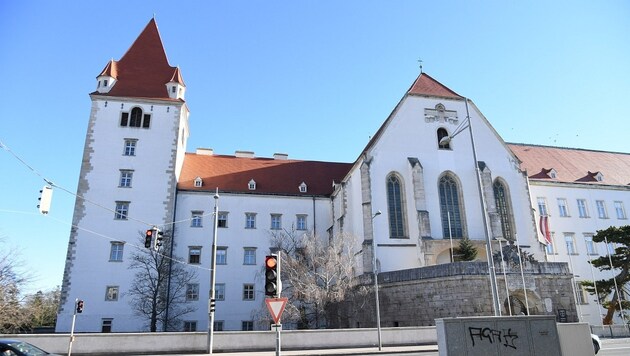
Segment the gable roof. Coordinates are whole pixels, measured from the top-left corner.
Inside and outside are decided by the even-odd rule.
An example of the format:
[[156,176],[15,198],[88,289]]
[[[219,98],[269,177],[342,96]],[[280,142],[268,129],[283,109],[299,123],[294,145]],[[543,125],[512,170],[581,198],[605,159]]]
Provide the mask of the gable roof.
[[178,68],[170,66],[166,55],[155,19],[151,19],[147,25],[120,60],[116,61],[110,61],[99,75],[109,75],[117,79],[116,83],[108,93],[102,93],[98,95],[149,98],[171,100],[165,85],[174,78],[179,82],[183,84]]
[[[575,182],[590,184],[619,185],[625,186],[630,184],[630,154],[580,149],[509,143],[508,146],[521,162],[521,169],[526,170],[530,180],[551,181],[570,183]],[[557,177],[553,179],[546,174],[553,168],[557,173]],[[599,181],[595,178],[599,172],[603,177],[603,181]]]
[[[207,155],[191,153],[186,153],[183,167],[177,189],[184,190],[212,191],[217,188],[223,192],[258,194],[305,195],[329,196],[333,191],[333,181],[339,182],[351,168],[352,164],[314,161],[291,160],[264,158],[248,158],[225,155]],[[198,176],[203,180],[203,187],[194,187],[194,181]],[[256,183],[256,190],[248,190],[248,183],[253,179]],[[307,186],[307,193],[300,193],[299,187],[303,181]]]
[[462,97],[433,78],[425,73],[421,73],[417,78],[409,90],[408,89],[408,94],[415,95],[420,95],[440,97],[461,99]]

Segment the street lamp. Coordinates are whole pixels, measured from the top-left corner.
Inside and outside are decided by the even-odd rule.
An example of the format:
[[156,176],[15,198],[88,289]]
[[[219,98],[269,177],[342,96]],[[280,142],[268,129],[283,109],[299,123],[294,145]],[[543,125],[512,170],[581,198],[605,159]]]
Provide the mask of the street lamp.
[[213,344],[214,321],[215,307],[216,261],[218,220],[218,202],[219,198],[218,189],[217,187],[214,197],[214,226],[212,247],[211,254],[211,267],[210,290],[210,299],[208,305],[209,320],[208,331],[207,350],[208,354],[212,354]]
[[458,131],[457,128],[452,135],[448,135],[440,139],[439,144],[442,145],[448,144],[451,140],[465,129],[468,128],[470,136],[472,150],[477,183],[479,193],[482,216],[484,228],[484,232],[486,241],[486,246],[488,253],[488,264],[490,276],[491,290],[494,312],[494,316],[500,316],[501,314],[499,303],[498,291],[496,279],[496,272],[494,266],[492,255],[491,237],[488,231],[487,211],[483,194],[477,157],[469,111],[468,106],[468,99],[464,98],[466,110],[466,120]]
[[374,235],[374,226],[373,221],[375,217],[381,215],[381,211],[379,210],[371,217],[372,231],[372,245],[373,249],[372,253],[373,261],[373,272],[375,295],[376,313],[376,317],[378,340],[378,348],[380,352],[382,349],[382,337],[381,333],[380,310],[379,295],[378,278],[378,274],[376,252],[376,243]]

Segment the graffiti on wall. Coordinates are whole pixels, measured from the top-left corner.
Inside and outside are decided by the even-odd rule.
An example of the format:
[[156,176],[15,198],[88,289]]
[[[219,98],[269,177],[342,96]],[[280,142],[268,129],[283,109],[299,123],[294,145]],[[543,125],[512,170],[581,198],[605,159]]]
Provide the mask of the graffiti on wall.
[[512,329],[510,328],[502,330],[498,330],[486,327],[485,328],[479,327],[469,327],[468,329],[470,338],[471,338],[473,347],[478,343],[482,343],[487,342],[491,344],[499,343],[506,347],[516,349],[515,341],[519,336],[512,332]]

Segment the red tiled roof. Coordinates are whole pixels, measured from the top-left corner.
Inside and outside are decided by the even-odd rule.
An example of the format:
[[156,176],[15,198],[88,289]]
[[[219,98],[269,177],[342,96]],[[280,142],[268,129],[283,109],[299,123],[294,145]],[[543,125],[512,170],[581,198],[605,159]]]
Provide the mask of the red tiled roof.
[[173,73],[173,74],[169,82],[173,82],[178,83],[184,86],[185,86],[183,79],[181,75],[181,72],[178,66]]
[[[186,190],[197,190],[204,191],[218,189],[224,192],[230,192],[262,194],[313,195],[329,196],[333,191],[332,183],[341,181],[351,168],[352,164],[312,161],[290,160],[281,160],[266,158],[246,158],[222,155],[206,155],[190,153],[186,153],[183,167],[177,189]],[[197,176],[203,179],[203,187],[194,187],[194,180]],[[298,187],[303,181],[307,186],[307,193],[300,193]],[[248,190],[248,183],[253,179],[256,183],[256,191]]]
[[437,81],[425,73],[421,73],[411,87],[408,92],[408,94],[424,95],[440,97],[455,98],[463,98],[453,91]]
[[[521,168],[526,170],[531,180],[546,179],[541,173],[553,169],[557,172],[557,178],[553,181],[564,182],[577,182],[593,184],[620,185],[630,185],[630,154],[590,150],[519,144],[507,144],[513,153],[522,161]],[[594,177],[599,173],[603,174],[603,179],[600,183]]]
[[117,62],[112,59],[108,62],[106,66],[103,70],[99,75],[100,76],[108,76],[112,77],[116,79],[118,74],[117,69]]
[[177,67],[170,67],[155,20],[151,19],[139,36],[119,61],[110,61],[102,73],[107,73],[108,67],[116,69],[117,75],[117,81],[109,93],[99,95],[151,98],[158,99],[169,99],[166,85],[177,71]]

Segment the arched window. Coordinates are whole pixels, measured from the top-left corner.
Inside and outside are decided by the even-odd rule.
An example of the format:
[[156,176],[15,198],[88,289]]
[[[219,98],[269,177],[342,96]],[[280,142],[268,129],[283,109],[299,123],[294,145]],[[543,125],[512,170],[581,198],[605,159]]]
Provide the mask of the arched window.
[[514,239],[514,235],[512,223],[512,213],[509,200],[509,196],[508,191],[504,183],[497,179],[493,184],[493,188],[497,210],[501,221],[502,232],[505,239],[512,240]]
[[390,238],[407,238],[406,229],[406,225],[404,220],[405,212],[402,184],[400,179],[396,175],[392,174],[387,178],[387,194],[388,212],[389,222]]
[[439,142],[443,139],[441,138],[447,137],[449,136],[447,130],[443,128],[438,128],[437,133],[437,140],[439,149],[450,149],[450,143],[448,142],[446,142],[442,144]]
[[143,110],[138,107],[136,107],[131,110],[130,117],[129,126],[132,127],[141,127],[142,119],[142,111]]
[[439,194],[443,232],[443,237],[464,238],[464,230],[462,214],[462,209],[460,200],[458,182],[449,174],[442,176],[439,181]]

